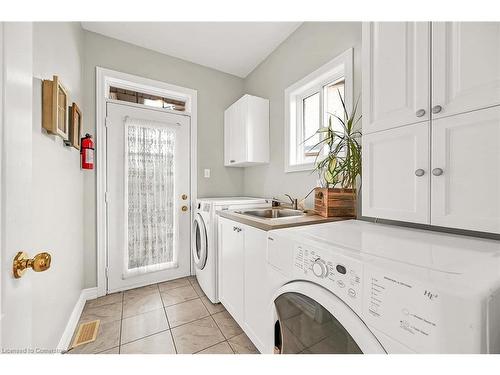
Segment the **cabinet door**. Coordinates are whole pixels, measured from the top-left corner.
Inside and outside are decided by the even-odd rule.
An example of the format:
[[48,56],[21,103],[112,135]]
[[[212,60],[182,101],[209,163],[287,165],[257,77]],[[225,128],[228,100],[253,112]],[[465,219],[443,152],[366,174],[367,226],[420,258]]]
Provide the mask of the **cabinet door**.
[[220,257],[219,262],[219,277],[220,299],[224,306],[240,325],[244,323],[244,228],[237,223],[220,218],[219,223],[219,253]]
[[365,134],[382,130],[429,120],[430,62],[430,24],[426,22],[372,22],[363,24],[363,129]]
[[247,98],[243,97],[235,103],[234,108],[234,122],[232,125],[231,140],[232,156],[232,160],[235,160],[234,164],[242,163],[247,162],[247,135],[246,137],[247,129],[247,125],[246,127],[248,112],[248,105]]
[[[500,104],[500,22],[434,22],[432,26],[432,96],[433,119]],[[441,107],[440,112],[437,106]]]
[[266,258],[267,244],[267,232],[258,229],[247,227],[245,233],[245,282],[245,331],[252,341],[261,352],[265,352],[267,339],[269,335],[271,295],[267,275],[267,262]]
[[[432,195],[432,212],[431,223],[435,225],[496,233],[500,233],[500,107],[489,108],[433,121],[432,130],[432,163],[433,173],[431,177]],[[437,167],[443,171],[439,175]]]
[[429,122],[426,122],[366,135],[363,136],[363,164],[362,203],[363,215],[373,217],[419,223],[429,223],[429,208],[430,204],[429,189]]
[[230,160],[234,160],[232,159],[231,150],[231,134],[232,112],[232,107],[228,107],[224,112],[224,165],[226,166],[230,166]]
[[247,105],[245,97],[243,97],[232,105],[225,111],[224,122],[225,160],[225,166],[236,166],[247,161],[246,129]]

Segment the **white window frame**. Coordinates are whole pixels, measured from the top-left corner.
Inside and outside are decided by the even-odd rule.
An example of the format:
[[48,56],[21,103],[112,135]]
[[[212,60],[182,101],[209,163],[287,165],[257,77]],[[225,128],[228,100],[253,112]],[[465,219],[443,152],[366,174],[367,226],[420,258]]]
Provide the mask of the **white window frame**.
[[284,93],[285,107],[285,173],[305,171],[310,171],[314,169],[314,161],[299,159],[299,149],[303,147],[302,142],[304,141],[302,133],[303,127],[303,100],[316,92],[320,92],[320,127],[326,126],[323,108],[324,104],[324,87],[344,79],[344,99],[347,110],[350,112],[353,104],[353,49],[351,48],[292,85],[286,89]]

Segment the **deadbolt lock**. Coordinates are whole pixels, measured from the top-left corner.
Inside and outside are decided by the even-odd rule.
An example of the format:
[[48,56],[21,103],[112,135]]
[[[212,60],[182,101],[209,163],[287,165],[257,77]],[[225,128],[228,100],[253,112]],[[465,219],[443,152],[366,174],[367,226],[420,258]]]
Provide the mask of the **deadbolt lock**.
[[28,268],[32,268],[36,272],[41,272],[45,271],[50,268],[51,262],[51,255],[46,252],[38,253],[34,258],[30,259],[27,253],[23,252],[18,252],[14,259],[13,264],[13,274],[15,278],[21,278]]
[[187,195],[186,194],[182,194],[181,198],[183,199],[181,200],[186,200],[187,199]]

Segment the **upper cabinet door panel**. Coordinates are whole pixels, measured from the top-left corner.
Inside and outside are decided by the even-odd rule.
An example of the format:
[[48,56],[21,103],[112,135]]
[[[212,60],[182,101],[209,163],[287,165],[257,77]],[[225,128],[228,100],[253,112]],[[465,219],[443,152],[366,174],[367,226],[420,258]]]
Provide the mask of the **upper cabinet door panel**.
[[429,120],[430,90],[430,23],[424,22],[371,22],[363,24],[363,127],[364,133],[370,133],[382,130]]
[[429,208],[430,204],[429,187],[429,122],[422,124],[416,124],[365,135],[362,139],[363,146],[362,205],[363,216],[373,217],[419,223],[429,224]]
[[432,107],[436,108],[433,112],[433,118],[439,118],[478,109],[500,104],[500,22],[437,22],[432,24]]
[[434,172],[431,176],[432,196],[432,212],[431,221],[433,225],[496,233],[500,233],[500,106],[490,108],[432,121],[432,166]]

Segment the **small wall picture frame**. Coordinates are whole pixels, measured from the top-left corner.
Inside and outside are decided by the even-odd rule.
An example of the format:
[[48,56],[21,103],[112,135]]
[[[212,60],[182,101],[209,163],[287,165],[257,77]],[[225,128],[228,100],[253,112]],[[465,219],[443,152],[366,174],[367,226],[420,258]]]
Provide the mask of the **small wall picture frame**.
[[80,151],[81,141],[82,117],[81,111],[77,104],[73,102],[71,107],[69,109],[69,135],[68,140],[64,142],[67,146],[71,146]]
[[48,133],[58,135],[67,141],[68,137],[68,93],[62,84],[59,80],[58,76],[54,75],[52,80],[44,80],[42,87],[42,126]]

